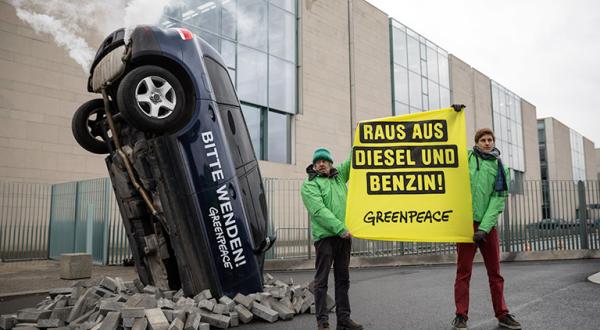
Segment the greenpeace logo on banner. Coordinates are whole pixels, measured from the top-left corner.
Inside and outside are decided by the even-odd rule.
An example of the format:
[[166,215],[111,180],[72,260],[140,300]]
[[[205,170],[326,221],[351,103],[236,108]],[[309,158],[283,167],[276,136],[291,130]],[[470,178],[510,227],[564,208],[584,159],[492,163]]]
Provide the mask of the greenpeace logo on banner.
[[361,238],[389,240],[444,242],[472,242],[472,211],[465,136],[465,115],[450,108],[439,110],[373,120],[359,123],[352,152],[352,159],[346,215],[347,226],[354,236]]

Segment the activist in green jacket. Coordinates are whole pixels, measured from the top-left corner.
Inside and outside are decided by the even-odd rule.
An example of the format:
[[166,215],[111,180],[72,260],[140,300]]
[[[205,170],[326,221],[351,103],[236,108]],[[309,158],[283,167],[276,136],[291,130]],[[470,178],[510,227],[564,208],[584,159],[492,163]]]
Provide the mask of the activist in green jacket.
[[[497,223],[498,215],[503,212],[508,192],[508,184],[510,181],[508,168],[504,168],[504,178],[499,178],[498,165],[499,167],[499,151],[495,158],[484,155],[476,149],[468,150],[468,158],[472,197],[473,217],[474,221],[480,223],[478,229],[488,233]],[[502,189],[496,189],[496,184],[500,185],[502,180],[507,185]]]
[[345,221],[347,190],[346,184],[349,178],[350,168],[350,158],[332,169],[328,175],[319,173],[313,169],[314,160],[319,157],[326,157],[332,163],[332,159],[327,149],[321,148],[316,151],[313,161],[306,169],[308,177],[304,182],[301,189],[301,194],[304,204],[307,209],[311,222],[312,236],[313,240],[317,241],[325,237],[340,236],[346,232]]

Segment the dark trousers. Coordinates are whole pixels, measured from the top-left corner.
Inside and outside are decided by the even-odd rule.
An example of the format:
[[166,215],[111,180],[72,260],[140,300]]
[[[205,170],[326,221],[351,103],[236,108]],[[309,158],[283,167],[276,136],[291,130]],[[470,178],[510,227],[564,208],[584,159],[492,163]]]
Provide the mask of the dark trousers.
[[316,250],[316,260],[315,264],[316,272],[314,280],[314,291],[317,323],[321,324],[328,321],[328,313],[326,309],[326,298],[328,287],[328,282],[329,272],[333,263],[334,272],[336,312],[337,322],[349,320],[351,313],[348,293],[349,289],[349,266],[351,247],[351,239],[344,239],[340,237],[329,237],[318,240],[314,243]]
[[[498,233],[494,227],[487,236],[486,241],[483,245],[479,247],[482,255],[487,272],[492,302],[496,318],[499,318],[509,313],[505,303],[503,291],[504,291],[504,278],[500,275],[499,246]],[[478,246],[473,243],[457,243],[457,253],[458,253],[456,277],[454,291],[456,310],[456,314],[467,318],[469,305],[469,287],[474,257]],[[477,231],[479,223],[474,222],[474,230]]]

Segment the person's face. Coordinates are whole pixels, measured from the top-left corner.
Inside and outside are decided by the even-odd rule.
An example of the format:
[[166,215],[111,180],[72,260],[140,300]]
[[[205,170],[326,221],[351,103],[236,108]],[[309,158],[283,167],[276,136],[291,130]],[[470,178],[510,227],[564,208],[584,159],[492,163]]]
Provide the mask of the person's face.
[[332,167],[332,163],[326,160],[320,160],[322,159],[318,160],[313,164],[313,169],[317,172],[321,174],[327,175],[329,174]]
[[477,140],[477,145],[482,151],[486,152],[490,152],[494,149],[495,145],[494,139],[492,135],[486,134],[479,138],[478,142]]

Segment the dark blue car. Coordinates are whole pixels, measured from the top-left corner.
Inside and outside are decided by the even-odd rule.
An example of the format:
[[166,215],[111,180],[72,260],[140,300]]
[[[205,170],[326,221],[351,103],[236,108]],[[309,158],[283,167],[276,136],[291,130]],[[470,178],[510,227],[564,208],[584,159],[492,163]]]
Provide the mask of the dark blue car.
[[240,292],[245,294],[262,291],[262,274],[265,251],[273,244],[273,239],[267,236],[268,220],[265,194],[257,161],[236,93],[221,56],[203,40],[184,29],[163,29],[153,26],[138,26],[129,34],[123,29],[115,31],[104,40],[91,67],[88,88],[90,92],[101,93],[104,97],[86,102],[74,114],[72,127],[75,138],[82,147],[93,153],[108,154],[106,162],[140,279],[145,284],[151,284],[163,289],[183,289],[187,295],[193,295],[205,289],[211,289],[214,295],[233,295]]

